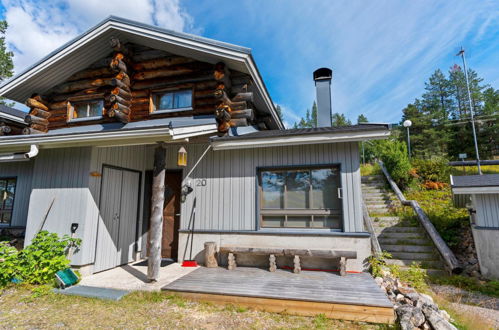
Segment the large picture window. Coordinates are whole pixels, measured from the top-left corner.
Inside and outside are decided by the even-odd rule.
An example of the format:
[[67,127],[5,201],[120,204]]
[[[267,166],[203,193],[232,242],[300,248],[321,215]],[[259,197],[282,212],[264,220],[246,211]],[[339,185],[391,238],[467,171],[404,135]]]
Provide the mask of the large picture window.
[[332,167],[323,167],[288,169],[263,169],[259,171],[260,220],[261,228],[325,228],[337,230],[342,230],[342,205],[340,197],[340,171],[338,166]]
[[16,178],[0,178],[0,224],[11,224],[14,201],[16,185]]

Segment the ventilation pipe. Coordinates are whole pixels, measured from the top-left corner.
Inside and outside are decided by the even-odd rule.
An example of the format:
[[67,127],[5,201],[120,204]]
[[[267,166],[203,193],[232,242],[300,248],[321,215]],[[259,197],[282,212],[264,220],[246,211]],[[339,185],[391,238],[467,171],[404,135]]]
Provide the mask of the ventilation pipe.
[[317,118],[316,127],[330,127],[331,125],[332,117],[331,112],[332,108],[331,103],[331,88],[332,70],[328,68],[321,68],[314,71],[313,75],[315,83],[316,88],[317,110]]
[[26,161],[37,156],[39,150],[38,146],[34,144],[30,146],[30,151],[25,153],[2,154],[0,154],[0,162],[11,162],[22,161]]

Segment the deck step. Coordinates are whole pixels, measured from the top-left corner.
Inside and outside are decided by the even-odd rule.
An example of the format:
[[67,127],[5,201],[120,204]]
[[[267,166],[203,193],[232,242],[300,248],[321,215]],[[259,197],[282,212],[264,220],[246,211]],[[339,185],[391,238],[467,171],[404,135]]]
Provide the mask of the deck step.
[[393,253],[397,253],[401,252],[406,253],[410,253],[425,254],[430,253],[434,250],[432,246],[420,245],[395,244],[382,244],[382,250],[385,250],[393,254]]

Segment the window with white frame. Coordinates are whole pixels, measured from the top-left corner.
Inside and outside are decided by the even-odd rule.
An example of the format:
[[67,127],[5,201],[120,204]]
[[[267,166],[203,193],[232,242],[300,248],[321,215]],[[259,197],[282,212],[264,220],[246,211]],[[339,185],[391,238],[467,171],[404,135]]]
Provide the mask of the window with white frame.
[[162,92],[156,92],[152,94],[152,107],[151,112],[171,112],[187,110],[192,110],[192,101],[193,97],[192,90],[188,89],[189,90],[182,90]]
[[81,101],[77,102],[73,102],[69,101],[68,104],[68,117],[69,121],[76,120],[87,120],[103,118],[102,117],[104,109],[104,101],[101,99],[97,99],[95,100]]
[[327,167],[268,169],[262,169],[258,171],[259,189],[259,206],[260,228],[323,228],[337,230],[342,230],[342,209],[341,194],[340,171],[339,166],[329,166]]

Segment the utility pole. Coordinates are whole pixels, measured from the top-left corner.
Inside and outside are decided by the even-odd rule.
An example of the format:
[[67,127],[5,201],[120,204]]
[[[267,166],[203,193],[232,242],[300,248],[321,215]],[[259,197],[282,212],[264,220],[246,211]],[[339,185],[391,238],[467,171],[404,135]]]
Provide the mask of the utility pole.
[[483,175],[482,174],[480,163],[478,144],[477,139],[475,126],[474,119],[474,113],[471,95],[470,89],[469,82],[468,74],[466,66],[465,53],[464,49],[461,46],[461,50],[455,55],[458,56],[462,56],[464,74],[465,74],[469,104],[470,108],[471,120],[473,136],[477,162],[477,166],[479,175]]

